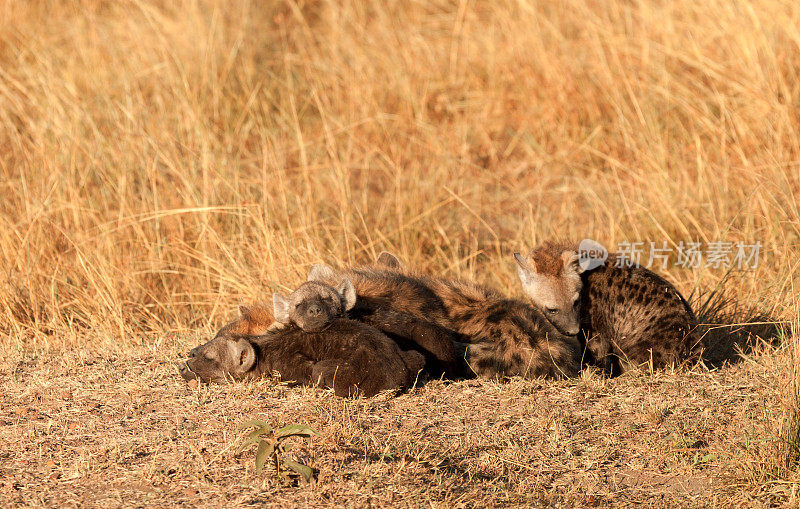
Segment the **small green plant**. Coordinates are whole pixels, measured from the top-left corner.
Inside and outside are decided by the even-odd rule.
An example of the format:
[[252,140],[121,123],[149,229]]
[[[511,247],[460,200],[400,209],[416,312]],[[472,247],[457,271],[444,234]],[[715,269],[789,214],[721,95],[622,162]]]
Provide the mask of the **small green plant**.
[[256,471],[261,473],[267,460],[272,458],[277,472],[280,476],[282,467],[298,474],[308,483],[313,477],[313,468],[284,457],[287,447],[286,438],[295,437],[308,438],[317,434],[315,430],[305,425],[297,424],[291,424],[275,430],[265,422],[258,420],[251,420],[239,425],[241,429],[255,428],[246,435],[245,442],[239,450],[243,450],[250,445],[257,444],[255,460]]

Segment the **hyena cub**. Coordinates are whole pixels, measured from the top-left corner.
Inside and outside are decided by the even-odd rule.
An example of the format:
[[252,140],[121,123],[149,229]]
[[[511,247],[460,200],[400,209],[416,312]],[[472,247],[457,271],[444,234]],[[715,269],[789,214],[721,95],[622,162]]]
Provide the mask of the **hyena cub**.
[[358,307],[356,291],[350,279],[346,278],[335,288],[319,281],[307,281],[287,297],[277,293],[273,294],[274,313],[277,321],[284,324],[293,324],[307,332],[317,332],[325,330],[334,320],[341,318],[351,318],[375,327],[397,343],[404,355],[415,357],[418,351],[426,360],[425,364],[428,372],[435,376],[445,375],[449,377],[455,376],[457,361],[452,335],[447,331],[432,324],[393,310],[388,306],[365,299],[359,299]]
[[697,323],[695,315],[686,301],[671,284],[648,269],[641,267],[615,267],[616,256],[612,254],[604,264],[586,272],[579,263],[579,255],[574,245],[548,242],[533,249],[528,257],[515,253],[519,276],[526,294],[556,328],[566,334],[577,334],[580,330],[590,357],[586,361],[595,363],[613,376],[635,366],[650,366],[657,368],[679,364],[694,355],[697,341],[695,330]]
[[411,387],[424,363],[423,357],[415,352],[402,353],[394,342],[376,329],[360,322],[338,318],[333,319],[323,332],[307,332],[295,325],[273,327],[267,310],[261,306],[240,308],[241,316],[221,329],[211,341],[192,350],[187,361],[179,365],[180,374],[187,381],[198,379],[207,382],[226,383],[230,381],[256,379],[278,373],[282,380],[305,385],[330,387],[339,396],[363,395],[369,397],[385,390],[402,390]]
[[494,290],[469,282],[440,278],[406,270],[395,256],[383,252],[375,267],[351,268],[338,272],[325,265],[313,266],[308,279],[334,284],[346,277],[353,282],[360,302],[364,302],[367,308],[389,310],[446,331],[465,349],[464,356],[469,373],[486,378],[501,378],[512,376],[557,378],[575,376],[580,369],[580,346],[576,336],[561,333],[533,307],[524,302],[506,298]]

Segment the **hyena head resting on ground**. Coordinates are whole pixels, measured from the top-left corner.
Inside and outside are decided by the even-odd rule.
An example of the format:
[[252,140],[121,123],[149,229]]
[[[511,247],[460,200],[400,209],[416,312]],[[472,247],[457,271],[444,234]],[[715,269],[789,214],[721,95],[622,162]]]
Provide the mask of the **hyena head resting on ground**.
[[518,273],[525,293],[559,332],[568,335],[576,335],[580,332],[581,301],[580,296],[583,285],[581,275],[584,271],[578,262],[579,256],[573,249],[553,250],[539,248],[532,251],[528,259],[519,253],[513,253],[518,266]]
[[279,323],[286,324],[293,323],[305,331],[310,332],[319,332],[328,327],[332,321],[343,316],[354,307],[356,300],[356,293],[352,283],[349,279],[345,279],[337,288],[315,281],[308,281],[286,297],[279,293],[273,294],[273,302],[275,318]]
[[276,324],[266,306],[262,304],[256,304],[252,306],[239,306],[240,316],[223,327],[212,340],[205,344],[194,348],[190,352],[189,362],[180,364],[179,369],[182,377],[188,381],[197,377],[209,382],[226,383],[229,379],[238,380],[249,378],[256,362],[256,352],[251,342],[246,337],[260,336],[276,329]]

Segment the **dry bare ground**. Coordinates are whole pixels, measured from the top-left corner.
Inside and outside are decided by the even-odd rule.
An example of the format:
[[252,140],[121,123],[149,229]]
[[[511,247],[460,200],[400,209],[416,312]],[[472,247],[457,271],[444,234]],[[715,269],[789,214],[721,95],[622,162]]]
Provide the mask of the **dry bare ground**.
[[[800,380],[800,5],[789,0],[636,2],[607,0],[374,2],[232,1],[8,1],[0,3],[0,501],[4,505],[243,505],[618,506],[642,502],[657,506],[797,506]],[[174,363],[234,315],[236,306],[298,285],[311,263],[366,263],[384,248],[433,273],[474,279],[520,296],[511,253],[551,237],[593,238],[611,247],[622,241],[762,242],[761,258],[755,270],[671,267],[662,273],[703,311],[709,351],[707,364],[660,373],[634,373],[610,380],[591,372],[570,381],[433,381],[396,398],[339,400],[326,391],[288,387],[271,381],[190,389],[178,378]],[[289,454],[318,469],[312,485],[254,469],[252,448],[237,454],[241,423],[255,417],[274,424],[307,423],[320,433],[294,445]]]

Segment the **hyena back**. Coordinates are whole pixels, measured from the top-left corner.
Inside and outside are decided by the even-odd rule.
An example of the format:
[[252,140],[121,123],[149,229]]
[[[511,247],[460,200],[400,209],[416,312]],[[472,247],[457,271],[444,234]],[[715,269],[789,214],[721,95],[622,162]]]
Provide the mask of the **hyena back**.
[[634,366],[650,366],[658,368],[679,364],[695,356],[698,342],[695,331],[697,320],[688,303],[670,283],[648,269],[641,267],[616,267],[616,255],[611,254],[604,264],[592,270],[584,271],[578,262],[578,253],[573,244],[547,242],[533,249],[528,257],[515,254],[524,291],[555,327],[573,332],[579,326],[592,362],[613,374],[618,374]]
[[359,302],[366,306],[375,308],[388,307],[398,312],[431,322],[455,333],[458,342],[465,344],[465,360],[470,370],[476,375],[487,378],[500,378],[517,375],[532,378],[558,378],[576,376],[580,367],[580,346],[576,337],[562,334],[545,319],[536,309],[521,301],[505,298],[496,291],[473,283],[434,277],[406,270],[399,270],[393,262],[391,268],[351,268],[338,274],[327,266],[314,266],[308,278],[335,285],[343,277],[349,278],[355,287]]

